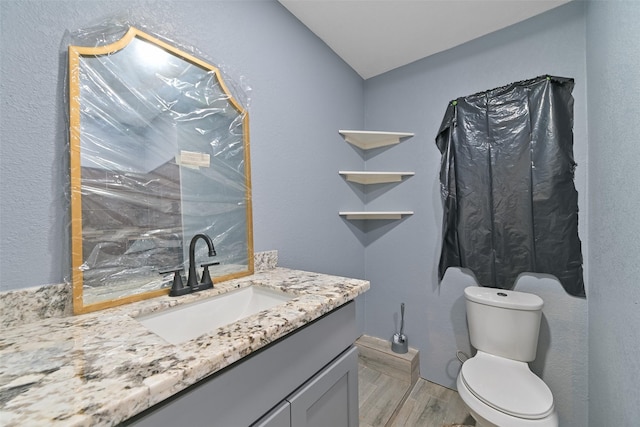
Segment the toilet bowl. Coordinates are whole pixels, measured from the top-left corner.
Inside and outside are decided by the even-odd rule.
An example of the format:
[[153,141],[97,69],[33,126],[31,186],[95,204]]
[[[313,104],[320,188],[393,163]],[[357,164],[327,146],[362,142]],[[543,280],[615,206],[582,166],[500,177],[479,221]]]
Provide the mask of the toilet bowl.
[[530,370],[528,362],[535,360],[543,300],[536,295],[520,292],[489,288],[469,287],[464,290],[470,341],[477,351],[476,355],[464,362],[457,379],[457,388],[461,398],[479,427],[558,427],[558,419],[551,390],[543,381]]
[[558,427],[558,422],[557,414],[555,410],[551,391],[542,380],[530,371],[527,363],[506,359],[501,357],[479,352],[476,356],[466,361],[463,366],[457,379],[457,387],[460,396],[479,427]]

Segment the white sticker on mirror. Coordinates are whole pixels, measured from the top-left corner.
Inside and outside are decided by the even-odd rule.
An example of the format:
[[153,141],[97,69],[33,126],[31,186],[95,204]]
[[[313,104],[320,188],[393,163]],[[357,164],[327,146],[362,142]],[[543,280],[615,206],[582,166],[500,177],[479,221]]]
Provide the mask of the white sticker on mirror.
[[210,167],[210,155],[205,153],[185,151],[181,149],[180,155],[179,164],[183,166],[202,167]]

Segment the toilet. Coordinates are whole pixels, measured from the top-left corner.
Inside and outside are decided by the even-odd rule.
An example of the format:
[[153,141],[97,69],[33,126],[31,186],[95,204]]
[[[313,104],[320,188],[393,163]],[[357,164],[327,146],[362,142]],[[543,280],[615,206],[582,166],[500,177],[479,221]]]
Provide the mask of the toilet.
[[477,354],[464,362],[457,378],[458,392],[478,426],[496,427],[558,427],[558,418],[554,406],[553,396],[547,385],[529,369],[528,362],[535,360],[543,302],[540,297],[527,293],[472,286],[464,290],[468,325],[471,344],[477,350]]

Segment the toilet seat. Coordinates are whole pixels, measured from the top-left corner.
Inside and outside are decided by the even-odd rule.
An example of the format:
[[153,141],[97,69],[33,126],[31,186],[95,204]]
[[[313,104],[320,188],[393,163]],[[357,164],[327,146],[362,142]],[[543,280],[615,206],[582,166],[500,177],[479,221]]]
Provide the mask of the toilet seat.
[[462,367],[460,376],[465,385],[472,394],[485,404],[503,413],[519,418],[534,420],[546,417],[554,411],[553,396],[550,390],[542,380],[530,371],[526,363],[508,359],[478,351],[477,355],[465,362]]

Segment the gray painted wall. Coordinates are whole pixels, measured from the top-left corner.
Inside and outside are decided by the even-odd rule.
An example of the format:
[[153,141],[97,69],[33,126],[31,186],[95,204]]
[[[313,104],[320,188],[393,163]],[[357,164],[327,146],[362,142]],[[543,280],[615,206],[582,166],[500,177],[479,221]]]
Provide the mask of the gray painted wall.
[[[456,349],[470,352],[463,296],[463,288],[476,283],[473,277],[459,269],[450,269],[440,285],[437,279],[437,265],[440,249],[442,212],[438,176],[441,158],[434,141],[448,102],[455,98],[544,74],[575,77],[574,155],[578,164],[575,181],[579,192],[580,234],[586,259],[588,237],[587,186],[587,126],[585,56],[585,4],[575,2],[522,23],[390,72],[365,82],[365,128],[416,132],[414,137],[367,159],[366,168],[372,170],[414,170],[416,175],[397,185],[376,189],[367,196],[368,208],[414,210],[414,215],[398,222],[389,223],[369,232],[365,250],[366,276],[371,282],[371,289],[365,296],[365,332],[388,340],[395,331],[400,302],[406,302],[407,318],[406,331],[411,346],[420,349],[422,377],[453,388],[460,365],[456,358]],[[587,301],[567,295],[554,278],[530,275],[519,279],[514,289],[539,294],[545,302],[538,356],[532,368],[548,383],[555,397],[561,426],[587,426]]]
[[336,130],[343,128],[361,128],[363,124],[363,80],[276,1],[55,1],[0,1],[1,32],[0,183],[0,291],[62,282],[70,277],[67,201],[68,143],[65,128],[64,60],[62,43],[65,30],[76,30],[129,10],[134,17],[142,16],[149,28],[174,40],[196,47],[231,76],[249,86],[255,251],[278,249],[282,266],[362,278],[364,274],[363,247],[337,214],[339,207],[359,201],[337,173],[339,167],[357,169],[362,167],[362,159],[342,139]]
[[[196,46],[235,77],[242,76],[251,88],[250,97],[255,250],[278,249],[283,266],[371,279],[372,289],[359,304],[360,325],[370,334],[388,339],[397,327],[399,302],[407,302],[407,331],[411,345],[422,350],[422,376],[451,387],[459,368],[454,351],[469,349],[461,290],[475,281],[468,274],[452,268],[439,286],[435,274],[439,249],[441,210],[438,181],[439,155],[433,141],[447,102],[454,98],[545,73],[576,78],[575,137],[576,178],[581,212],[580,225],[589,296],[587,301],[566,296],[555,279],[525,276],[515,289],[538,293],[546,300],[538,358],[533,366],[553,390],[563,426],[587,426],[587,412],[592,426],[629,423],[638,419],[638,324],[640,320],[637,254],[639,249],[637,213],[640,152],[636,147],[639,114],[637,101],[639,91],[638,14],[637,2],[599,2],[570,4],[510,28],[364,82],[281,6],[272,1],[171,2],[13,1],[0,1],[0,291],[64,281],[69,275],[66,187],[67,147],[61,43],[65,29],[76,29],[128,9],[144,17],[153,28],[179,41]],[[414,170],[416,175],[397,185],[367,189],[345,183],[336,170],[363,168],[363,155],[343,142],[337,128],[413,131],[416,136],[395,147],[364,155],[367,169]],[[415,215],[398,222],[362,224],[347,222],[337,216],[337,210],[361,208],[365,203],[368,209],[414,209]],[[587,410],[587,351],[589,355],[590,403]],[[590,148],[587,152],[587,74]],[[587,348],[587,302],[591,340]]]
[[587,13],[587,54],[589,130],[589,226],[590,248],[589,331],[589,422],[591,426],[635,425],[640,417],[638,384],[640,380],[640,363],[638,355],[640,340],[640,266],[638,262],[640,250],[640,214],[640,146],[640,43],[640,2],[634,1],[589,2]]

